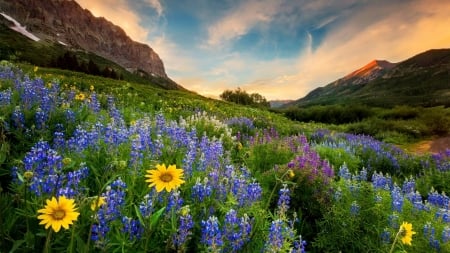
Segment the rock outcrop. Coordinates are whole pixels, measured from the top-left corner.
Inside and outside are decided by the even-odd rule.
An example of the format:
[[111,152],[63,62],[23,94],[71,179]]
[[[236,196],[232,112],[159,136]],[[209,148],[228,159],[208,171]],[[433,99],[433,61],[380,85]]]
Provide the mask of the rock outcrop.
[[88,10],[81,7],[77,2],[70,0],[0,0],[0,11],[10,16],[19,22],[29,31],[44,41],[59,43],[76,49],[88,51],[115,62],[131,72],[140,71],[144,71],[154,76],[167,78],[162,60],[152,48],[145,44],[133,41],[125,32],[122,28],[101,17],[96,17]]

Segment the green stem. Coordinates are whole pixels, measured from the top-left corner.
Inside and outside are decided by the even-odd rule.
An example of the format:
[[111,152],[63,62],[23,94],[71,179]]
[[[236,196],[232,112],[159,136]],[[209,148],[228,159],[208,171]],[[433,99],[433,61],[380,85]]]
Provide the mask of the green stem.
[[395,237],[394,241],[389,252],[390,253],[392,253],[394,249],[396,243],[398,239],[398,237],[402,231],[400,230],[399,230]]
[[75,231],[75,224],[73,224],[72,229],[71,238],[69,246],[69,251],[67,252],[72,253],[73,251],[73,243]]
[[50,243],[52,235],[52,228],[50,228],[47,234],[47,236],[44,248],[43,253],[47,253],[50,252],[49,247],[50,247]]
[[92,232],[93,222],[91,222],[91,223],[88,235],[88,240],[86,246],[86,251],[84,252],[89,252],[90,243],[91,239]]

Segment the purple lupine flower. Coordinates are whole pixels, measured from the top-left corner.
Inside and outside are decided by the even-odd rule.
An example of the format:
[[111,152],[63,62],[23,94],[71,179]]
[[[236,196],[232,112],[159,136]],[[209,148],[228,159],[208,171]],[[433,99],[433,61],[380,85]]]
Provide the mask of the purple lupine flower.
[[338,172],[339,177],[340,177],[347,180],[351,180],[352,175],[349,170],[345,162],[340,166],[339,170],[339,174]]
[[279,252],[280,250],[283,246],[284,242],[284,237],[283,232],[285,229],[284,225],[285,226],[284,222],[280,219],[276,219],[278,220],[272,221],[269,231],[268,239],[265,245],[265,252]]
[[180,211],[179,226],[177,232],[173,234],[172,238],[173,242],[174,245],[176,249],[182,249],[187,242],[190,238],[193,233],[192,230],[194,226],[194,223],[192,217],[190,213],[189,206],[184,206]]
[[381,189],[390,190],[392,187],[393,186],[392,179],[389,175],[384,176],[383,173],[379,173],[375,172],[374,173],[372,176],[372,184],[375,189]]
[[12,93],[11,89],[6,89],[8,90],[0,91],[0,106],[7,106],[11,104],[11,99]]
[[92,92],[90,96],[90,100],[89,107],[93,112],[98,113],[100,112],[101,106],[99,100],[98,102],[97,94],[94,92]]
[[413,193],[415,190],[415,180],[411,177],[410,179],[406,179],[403,184],[402,186],[402,190],[403,194]]
[[429,194],[428,197],[428,203],[429,203],[438,207],[444,208],[448,208],[450,205],[450,199],[449,197],[445,195],[445,193],[440,194],[436,191],[432,189]]
[[168,214],[172,213],[170,212],[176,213],[182,206],[184,202],[183,198],[180,195],[180,191],[178,190],[174,190],[169,193],[169,197],[167,205],[165,211]]
[[443,230],[442,232],[442,236],[441,237],[442,243],[448,243],[446,242],[450,241],[450,227],[447,225],[446,225]]
[[359,204],[355,201],[353,201],[350,207],[350,214],[353,216],[357,216],[359,214],[360,208]]
[[154,196],[155,192],[154,188],[151,193],[145,195],[144,198],[139,205],[139,209],[143,217],[149,217],[153,212],[154,207],[153,204],[152,196]]
[[35,122],[36,128],[41,130],[44,129],[45,129],[47,120],[49,116],[39,107],[36,110],[35,118]]
[[303,240],[301,235],[300,235],[298,240],[295,240],[293,244],[294,247],[293,248],[291,252],[292,253],[306,253],[306,248],[307,242],[304,240]]
[[142,150],[143,152],[144,147],[141,144],[140,134],[136,134],[133,138],[131,142],[131,146],[130,157],[129,166],[136,169],[139,167],[138,166],[142,165],[143,159],[144,156]]
[[122,231],[123,233],[127,233],[129,236],[129,240],[137,240],[141,239],[144,229],[139,220],[133,219],[126,216],[123,216],[122,218],[122,222],[123,226]]
[[66,181],[67,181],[64,185],[64,187],[59,188],[56,195],[59,196],[63,196],[63,195],[67,197],[72,198],[86,190],[86,189],[80,186],[81,181],[87,177],[89,173],[89,169],[85,166],[84,166],[80,169],[75,171],[71,171],[66,174],[65,177]]
[[219,223],[217,217],[213,216],[210,216],[207,221],[202,220],[201,222],[202,234],[201,243],[206,246],[209,252],[218,252],[222,249],[223,243],[222,235],[221,231],[219,227]]
[[389,230],[386,228],[385,228],[382,233],[381,236],[382,242],[385,244],[390,244],[391,242],[391,236]]
[[403,203],[403,195],[402,195],[400,187],[399,187],[396,185],[395,184],[393,188],[391,191],[392,205],[392,209],[400,213],[402,211]]
[[25,118],[23,113],[19,106],[16,106],[11,117],[12,123],[15,128],[23,129],[25,126]]
[[254,180],[252,182],[247,185],[247,197],[249,205],[259,200],[261,200],[260,199],[262,195],[262,188],[259,183]]
[[30,152],[26,154],[23,160],[24,166],[24,170],[27,171],[33,172],[33,176],[31,180],[30,186],[30,190],[38,196],[44,193],[48,194],[52,193],[61,186],[65,175],[62,174],[62,158],[55,150],[51,149],[49,144],[44,141],[40,141],[33,146]]
[[279,198],[277,203],[278,207],[278,210],[281,215],[285,215],[288,209],[289,209],[290,199],[290,190],[288,189],[286,184],[283,184],[283,189],[282,187],[279,191]]
[[57,150],[63,150],[65,147],[66,146],[65,143],[64,133],[62,132],[54,132],[53,144],[53,148]]
[[97,212],[95,216],[96,222],[92,227],[92,240],[96,242],[96,246],[102,248],[105,246],[107,233],[111,230],[111,223],[121,217],[121,209],[125,203],[125,193],[126,185],[119,177],[117,180],[113,181],[110,185],[106,187],[106,192],[101,195],[105,198],[105,204],[100,207]]
[[211,196],[212,192],[212,188],[207,178],[204,178],[203,183],[201,183],[200,178],[197,178],[195,185],[192,188],[192,198],[200,203],[204,201],[205,199],[206,198]]
[[245,214],[242,218],[238,218],[236,210],[230,209],[225,216],[223,237],[227,239],[226,243],[230,252],[237,252],[241,249],[244,244],[250,240],[250,235],[252,227],[249,217]]

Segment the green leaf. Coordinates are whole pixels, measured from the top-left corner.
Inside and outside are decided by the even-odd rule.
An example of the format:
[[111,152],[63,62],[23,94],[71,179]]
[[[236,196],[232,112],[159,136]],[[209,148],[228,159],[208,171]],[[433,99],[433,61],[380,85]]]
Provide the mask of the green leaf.
[[146,225],[143,218],[141,213],[138,207],[136,207],[138,206],[134,204],[134,208],[137,216],[140,222],[143,226],[145,229],[146,227]]
[[151,215],[150,220],[150,229],[154,227],[156,225],[165,209],[165,207],[162,207],[161,209]]
[[25,241],[26,240],[19,240],[15,241],[12,248],[9,252],[12,253],[16,251]]

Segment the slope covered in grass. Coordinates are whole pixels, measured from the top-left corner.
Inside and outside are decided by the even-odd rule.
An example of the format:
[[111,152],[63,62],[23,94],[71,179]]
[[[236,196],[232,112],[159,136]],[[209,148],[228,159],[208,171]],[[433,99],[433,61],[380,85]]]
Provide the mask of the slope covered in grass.
[[[295,123],[271,112],[208,99],[188,92],[163,90],[145,85],[117,81],[53,70],[26,68],[22,70],[3,62],[0,66],[0,172],[1,180],[0,207],[0,250],[7,252],[39,251],[68,252],[361,252],[388,252],[390,248],[415,252],[450,251],[449,199],[444,192],[449,192],[450,153],[418,156],[406,153],[392,145],[377,140],[369,136],[348,134],[322,129],[317,125]],[[410,237],[395,238],[405,221],[417,233]]]

